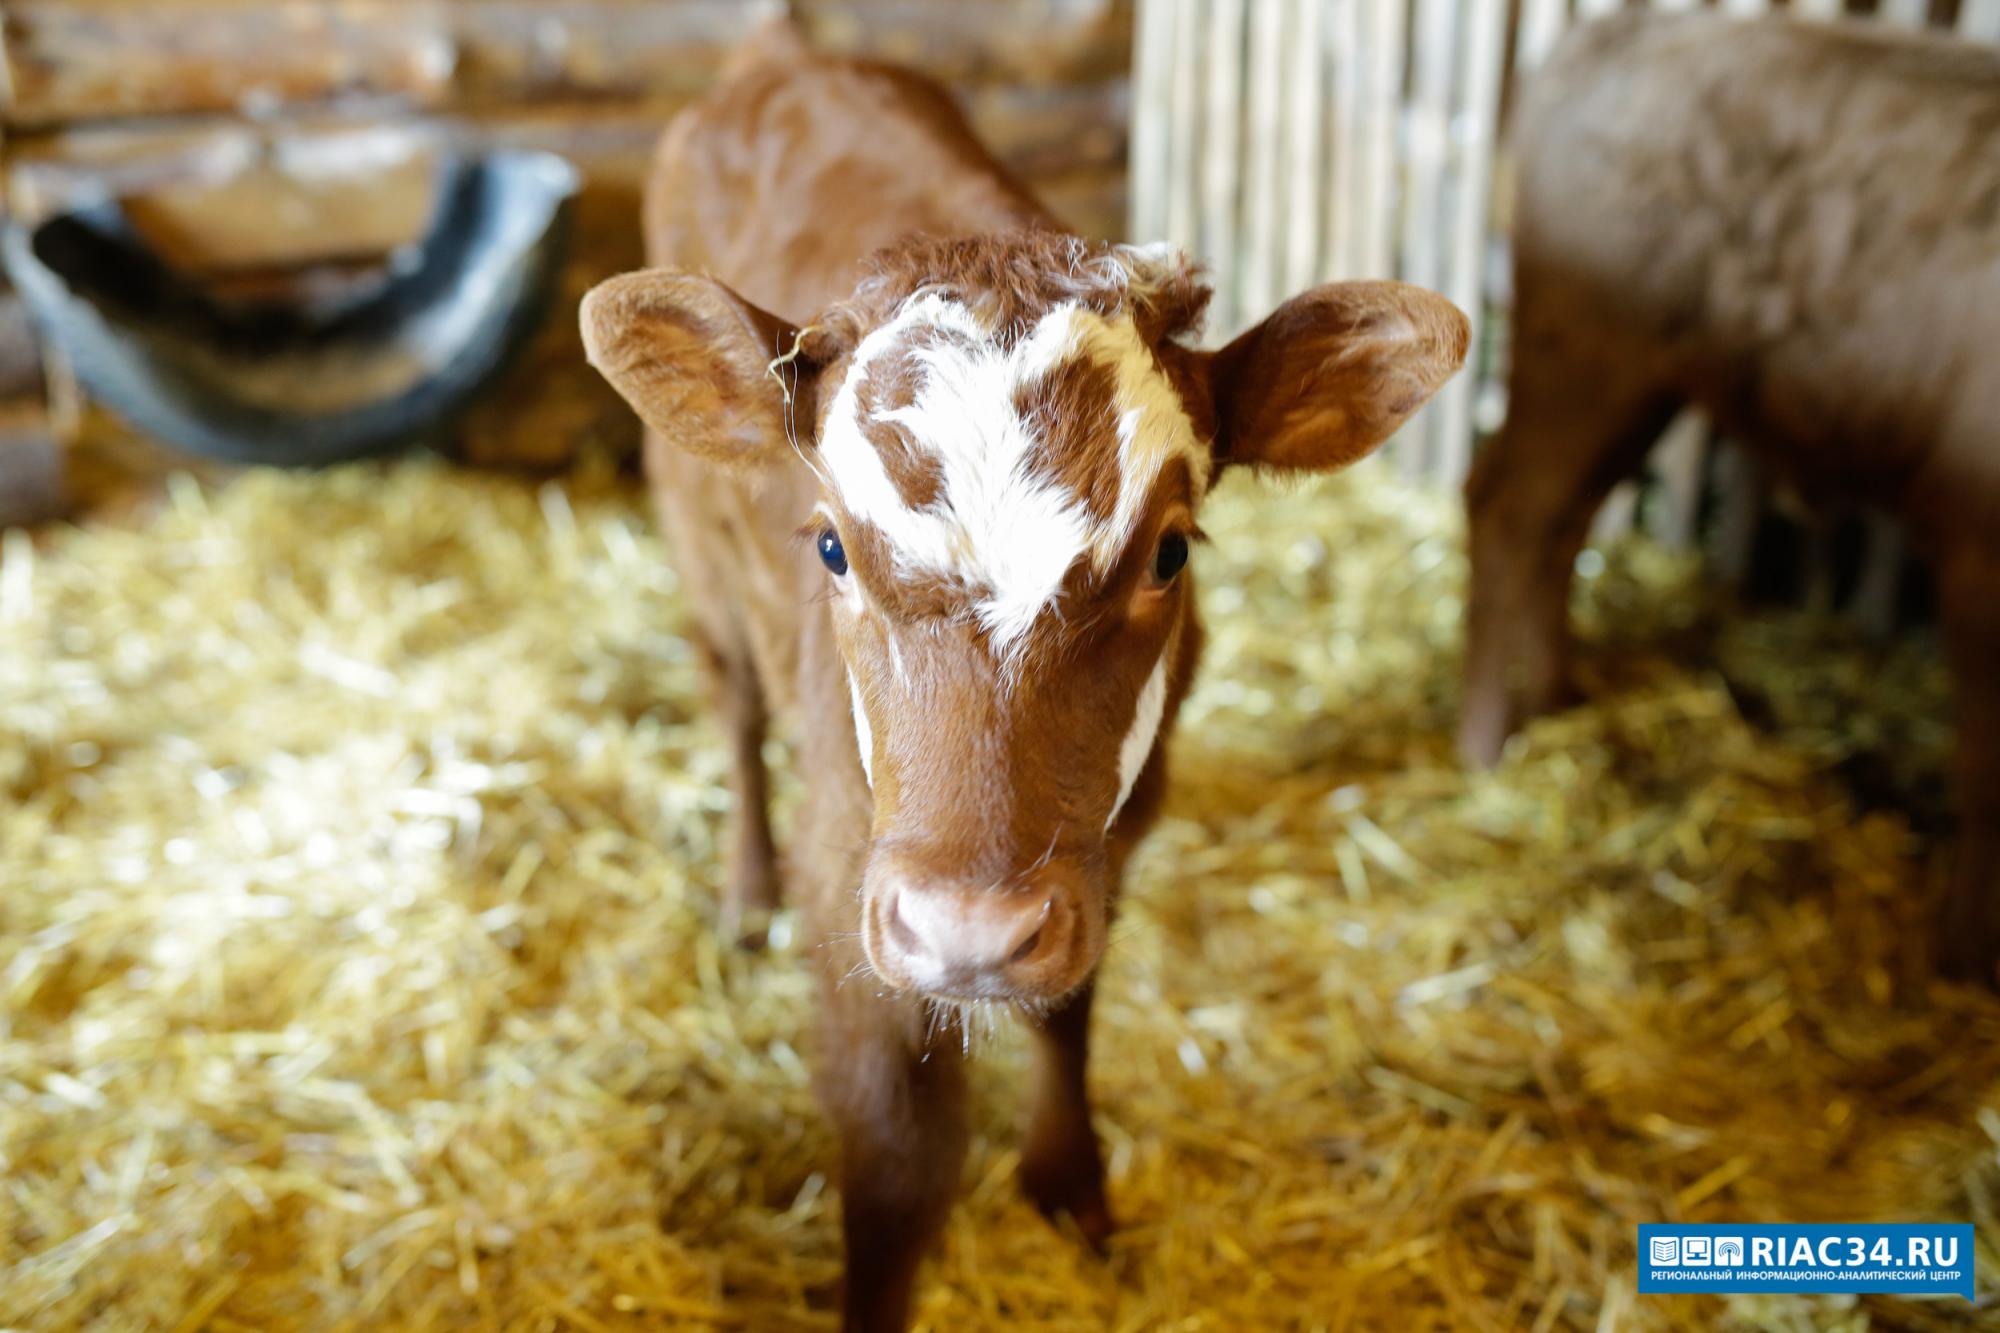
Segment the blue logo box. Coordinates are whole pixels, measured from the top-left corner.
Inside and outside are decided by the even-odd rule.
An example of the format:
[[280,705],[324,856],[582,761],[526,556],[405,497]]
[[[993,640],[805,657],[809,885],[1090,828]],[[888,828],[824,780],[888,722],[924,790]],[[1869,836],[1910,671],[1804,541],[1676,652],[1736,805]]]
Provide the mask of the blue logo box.
[[1967,1224],[1641,1224],[1638,1228],[1638,1291],[1642,1293],[1885,1293],[1974,1296],[1973,1227]]

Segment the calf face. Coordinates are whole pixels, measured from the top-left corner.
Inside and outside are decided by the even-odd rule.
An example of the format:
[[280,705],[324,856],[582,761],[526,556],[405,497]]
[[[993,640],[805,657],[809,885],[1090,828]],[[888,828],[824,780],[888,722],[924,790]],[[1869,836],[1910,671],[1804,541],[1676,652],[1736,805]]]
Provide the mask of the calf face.
[[1200,506],[1220,472],[1232,463],[1315,470],[1345,465],[1384,440],[1463,360],[1467,325],[1443,298],[1395,283],[1339,283],[1304,294],[1217,353],[1187,348],[1207,297],[1184,258],[1157,248],[1105,247],[1053,232],[913,243],[881,255],[853,296],[797,329],[704,276],[658,269],[610,280],[585,299],[584,325],[591,358],[656,433],[727,468],[807,467],[819,481],[819,502],[799,532],[821,565],[851,700],[860,772],[873,794],[872,833],[860,889],[863,945],[886,983],[940,997],[1050,1004],[1087,979],[1104,948],[1110,879],[1106,839],[1168,726],[1192,661],[1193,597],[1188,562]]

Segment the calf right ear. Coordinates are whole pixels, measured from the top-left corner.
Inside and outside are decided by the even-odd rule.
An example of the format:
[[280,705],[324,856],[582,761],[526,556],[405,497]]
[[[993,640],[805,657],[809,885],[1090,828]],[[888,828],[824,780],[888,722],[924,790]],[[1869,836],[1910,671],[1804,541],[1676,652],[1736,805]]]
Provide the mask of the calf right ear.
[[1398,281],[1352,281],[1327,284],[1297,296],[1212,356],[1209,379],[1218,415],[1218,461],[1289,470],[1322,471],[1347,466],[1382,443],[1461,367],[1468,349],[1470,326],[1464,314],[1441,295]]
[[599,283],[582,299],[581,324],[587,358],[651,429],[676,446],[716,462],[739,467],[764,466],[790,453],[794,430],[810,430],[817,365],[798,352],[799,329],[745,300],[718,280],[681,270],[661,268],[625,274]]

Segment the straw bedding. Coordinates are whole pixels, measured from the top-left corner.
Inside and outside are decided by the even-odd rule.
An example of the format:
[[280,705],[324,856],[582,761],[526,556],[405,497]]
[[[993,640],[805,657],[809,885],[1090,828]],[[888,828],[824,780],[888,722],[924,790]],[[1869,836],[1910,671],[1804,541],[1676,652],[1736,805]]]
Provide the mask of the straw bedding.
[[[712,927],[723,774],[674,587],[632,484],[599,470],[541,486],[417,461],[178,489],[150,523],[7,539],[0,583],[0,1324],[39,1329],[827,1329],[838,1260],[830,1145],[807,1089],[813,995],[804,945],[780,923],[768,955],[719,948]],[[1922,805],[1948,740],[1943,680],[1926,646],[1867,651],[1802,618],[1715,620],[1682,565],[1641,544],[1614,551],[1581,591],[1594,703],[1536,727],[1491,777],[1461,774],[1450,752],[1463,569],[1452,505],[1367,471],[1283,495],[1234,482],[1204,519],[1217,540],[1197,555],[1215,643],[1178,739],[1171,814],[1138,860],[1102,987],[1094,1075],[1122,1230],[1106,1262],[1040,1222],[1011,1186],[1018,1032],[981,1036],[974,1153],[943,1252],[925,1272],[918,1323],[929,1330],[1949,1328],[1992,1316],[2000,1257],[2000,1003],[1923,979],[1919,942],[1938,878],[1905,813],[1858,806],[1841,774],[1880,772]],[[1680,1219],[1969,1219],[1979,1226],[1982,1302],[1635,1296],[1634,1224]]]

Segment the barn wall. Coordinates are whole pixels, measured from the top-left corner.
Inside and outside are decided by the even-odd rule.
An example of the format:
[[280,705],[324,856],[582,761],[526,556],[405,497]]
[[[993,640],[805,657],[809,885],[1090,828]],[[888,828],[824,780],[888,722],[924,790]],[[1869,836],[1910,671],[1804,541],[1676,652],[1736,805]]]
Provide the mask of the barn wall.
[[[32,219],[107,189],[134,196],[134,222],[176,263],[230,283],[377,256],[418,233],[427,218],[432,161],[451,146],[536,146],[564,153],[585,172],[573,257],[550,326],[507,386],[475,409],[455,444],[475,460],[559,464],[587,437],[630,437],[631,415],[582,363],[573,303],[593,281],[639,264],[638,193],[653,141],[668,117],[708,85],[728,51],[776,5],[723,0],[188,0],[168,6],[117,0],[28,0],[4,5],[5,201],[15,217]],[[801,0],[790,7],[822,49],[909,61],[950,81],[988,141],[1071,223],[1092,234],[1114,234],[1124,223],[1132,0],[1007,0],[963,5],[904,0]]]

